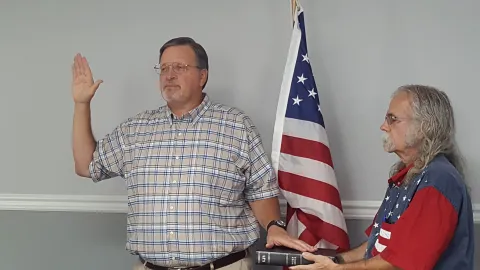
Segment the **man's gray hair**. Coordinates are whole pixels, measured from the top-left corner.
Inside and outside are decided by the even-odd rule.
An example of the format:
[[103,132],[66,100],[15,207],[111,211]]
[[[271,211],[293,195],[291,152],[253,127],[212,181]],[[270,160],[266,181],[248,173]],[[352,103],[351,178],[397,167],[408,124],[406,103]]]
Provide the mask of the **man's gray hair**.
[[[413,168],[406,174],[405,183],[407,183],[422,170],[439,154],[443,154],[455,167],[464,178],[463,164],[463,160],[455,140],[455,124],[453,108],[449,99],[445,92],[441,91],[435,87],[422,85],[405,85],[400,87],[394,92],[393,97],[400,93],[407,93],[410,99],[410,104],[413,111],[413,128],[415,132],[416,144],[418,147],[418,156],[415,160]],[[405,166],[401,161],[393,166],[390,174],[393,175]]]

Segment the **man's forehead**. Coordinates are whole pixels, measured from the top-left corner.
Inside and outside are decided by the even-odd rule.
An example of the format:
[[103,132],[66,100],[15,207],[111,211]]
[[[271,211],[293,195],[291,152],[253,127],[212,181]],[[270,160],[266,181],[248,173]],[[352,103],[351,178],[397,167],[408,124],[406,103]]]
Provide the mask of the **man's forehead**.
[[168,48],[164,51],[160,60],[161,63],[176,62],[178,62],[188,64],[193,60],[191,59],[195,60],[195,55],[194,51],[188,46],[180,45],[178,46],[173,46]]
[[392,98],[392,99],[389,106],[388,112],[398,116],[399,115],[401,114],[406,115],[410,115],[412,110],[410,103],[410,98],[408,94],[404,92],[400,92]]

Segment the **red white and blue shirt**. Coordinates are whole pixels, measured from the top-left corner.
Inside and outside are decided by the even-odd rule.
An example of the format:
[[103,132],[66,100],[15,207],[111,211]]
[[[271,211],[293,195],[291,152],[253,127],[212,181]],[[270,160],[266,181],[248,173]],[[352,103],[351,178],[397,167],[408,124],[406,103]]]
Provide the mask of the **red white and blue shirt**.
[[458,269],[467,270],[474,269],[474,225],[471,199],[460,174],[444,155],[439,155],[418,175],[407,185],[401,184],[410,167],[407,167],[389,179],[388,186],[384,199],[372,223],[365,232],[369,236],[365,258],[367,259],[378,255],[391,264],[404,270],[416,270],[425,269],[446,270]]

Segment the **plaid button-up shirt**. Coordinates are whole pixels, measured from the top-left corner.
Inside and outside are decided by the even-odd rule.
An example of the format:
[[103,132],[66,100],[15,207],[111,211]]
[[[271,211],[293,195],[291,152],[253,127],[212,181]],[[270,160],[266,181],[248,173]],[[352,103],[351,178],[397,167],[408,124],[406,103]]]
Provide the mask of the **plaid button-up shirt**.
[[98,141],[94,156],[89,168],[91,176],[94,182],[118,176],[125,179],[127,187],[129,212],[127,218],[127,250],[143,257],[150,262],[164,266],[191,266],[204,264],[233,252],[249,248],[259,237],[259,225],[247,202],[278,196],[279,192],[274,171],[262,145],[261,138],[250,118],[238,109],[214,103],[205,95],[203,102],[199,106],[180,118],[175,117],[167,106],[143,112],[123,122],[112,132]]

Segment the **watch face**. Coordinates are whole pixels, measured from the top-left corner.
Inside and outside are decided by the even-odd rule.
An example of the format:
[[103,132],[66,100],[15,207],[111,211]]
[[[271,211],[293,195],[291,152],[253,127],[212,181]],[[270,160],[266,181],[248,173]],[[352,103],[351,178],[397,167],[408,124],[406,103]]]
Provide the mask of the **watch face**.
[[282,226],[286,226],[285,222],[281,220],[280,220],[276,222],[278,223],[278,224]]

